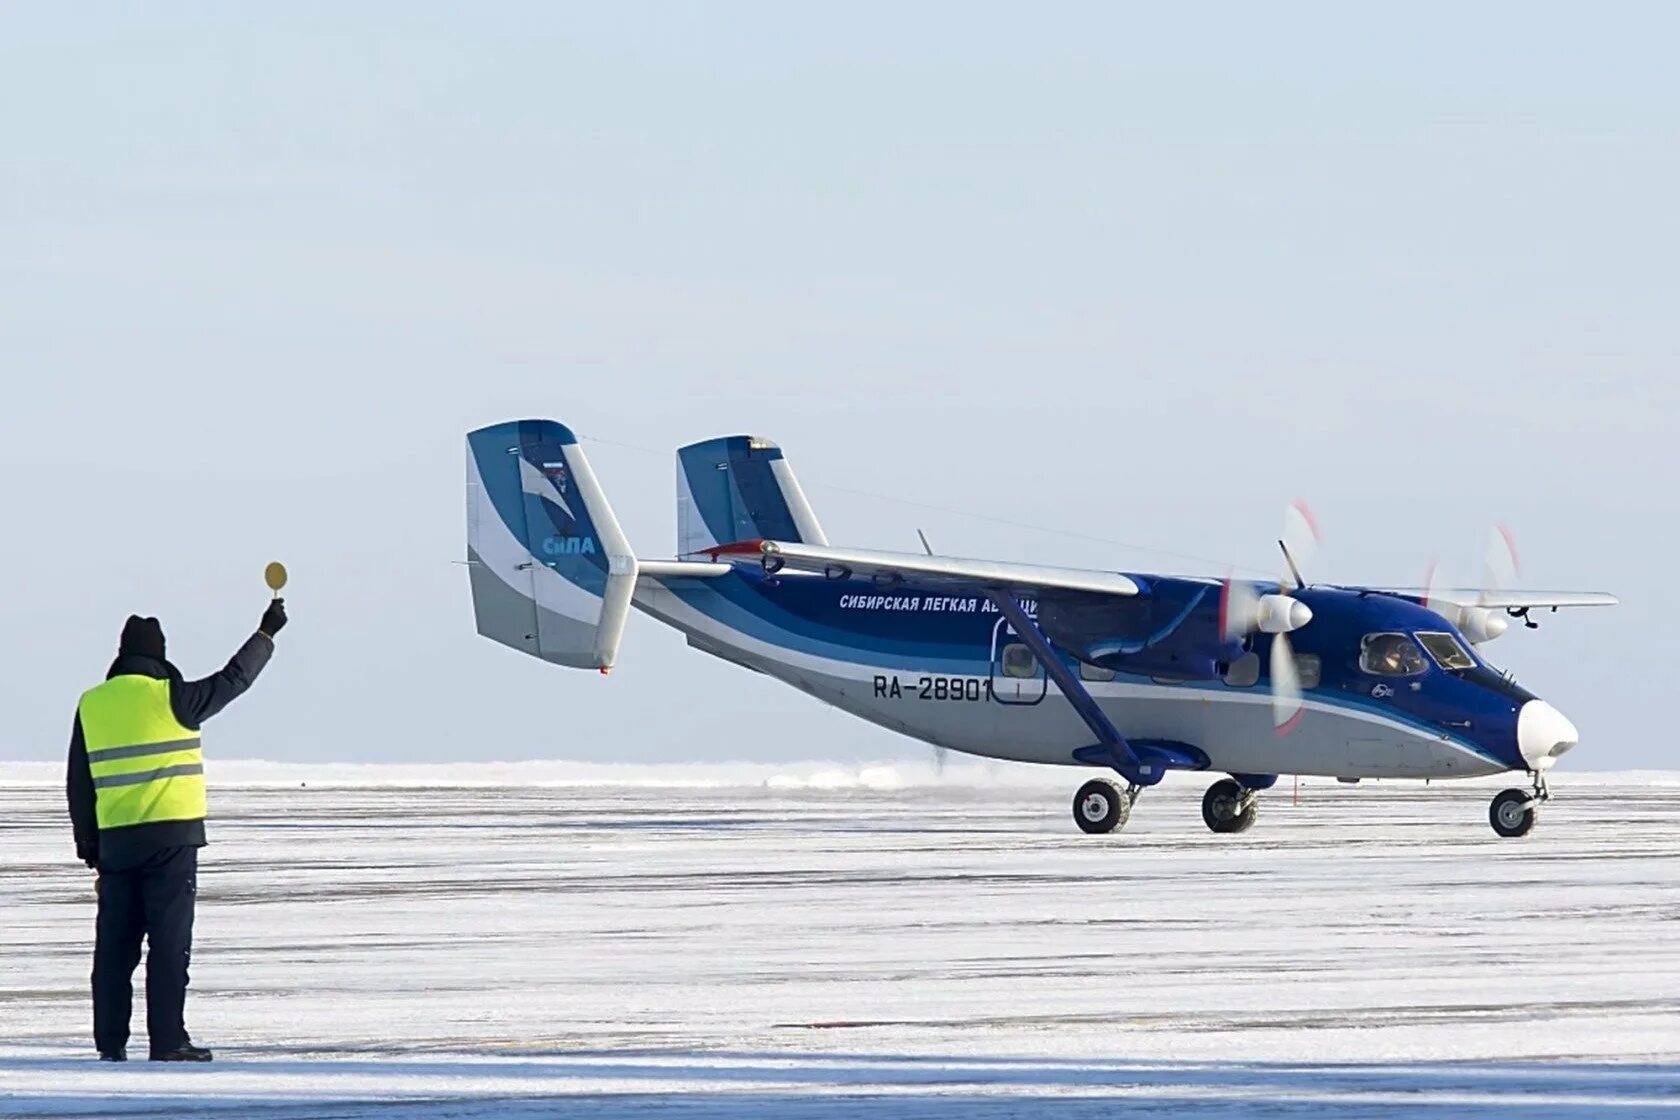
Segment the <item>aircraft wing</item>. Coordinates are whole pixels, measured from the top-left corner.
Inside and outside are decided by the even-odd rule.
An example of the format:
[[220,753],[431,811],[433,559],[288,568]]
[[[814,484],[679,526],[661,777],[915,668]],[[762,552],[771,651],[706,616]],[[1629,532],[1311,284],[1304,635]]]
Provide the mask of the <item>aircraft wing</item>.
[[1374,588],[1381,593],[1421,600],[1427,596],[1429,600],[1446,602],[1465,607],[1484,607],[1498,609],[1554,609],[1566,607],[1609,606],[1620,603],[1616,596],[1604,592],[1506,590],[1484,591],[1472,589]]
[[746,541],[709,550],[720,562],[763,564],[767,569],[818,573],[837,578],[855,577],[872,578],[884,584],[911,582],[926,586],[1004,589],[1029,594],[1041,591],[1073,591],[1124,596],[1137,596],[1142,590],[1134,580],[1120,573],[1064,568],[1009,562],[769,541]]

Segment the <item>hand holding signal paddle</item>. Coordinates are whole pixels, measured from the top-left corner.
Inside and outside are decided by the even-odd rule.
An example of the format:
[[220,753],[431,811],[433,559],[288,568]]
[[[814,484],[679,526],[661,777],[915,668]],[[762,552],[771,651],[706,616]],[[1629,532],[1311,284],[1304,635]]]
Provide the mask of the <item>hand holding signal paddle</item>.
[[265,567],[264,578],[266,584],[274,594],[273,599],[264,614],[259,630],[271,640],[286,625],[287,619],[280,591],[286,586],[288,575],[285,566],[278,562],[272,562]]

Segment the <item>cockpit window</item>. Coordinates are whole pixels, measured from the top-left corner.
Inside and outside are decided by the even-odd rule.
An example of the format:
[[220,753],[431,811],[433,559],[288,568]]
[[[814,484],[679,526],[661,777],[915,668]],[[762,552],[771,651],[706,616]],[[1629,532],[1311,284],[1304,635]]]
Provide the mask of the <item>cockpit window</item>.
[[1368,634],[1362,641],[1360,667],[1366,673],[1379,676],[1406,676],[1426,671],[1426,663],[1417,645],[1407,635],[1395,633]]
[[1458,642],[1451,634],[1443,632],[1418,632],[1415,636],[1432,658],[1443,668],[1449,670],[1460,670],[1472,668],[1476,663],[1474,659]]

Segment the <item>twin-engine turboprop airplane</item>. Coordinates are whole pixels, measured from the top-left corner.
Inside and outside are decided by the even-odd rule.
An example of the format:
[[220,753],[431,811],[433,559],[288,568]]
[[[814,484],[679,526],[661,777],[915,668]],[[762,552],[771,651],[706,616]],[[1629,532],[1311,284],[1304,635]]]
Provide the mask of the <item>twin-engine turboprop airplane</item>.
[[1085,570],[830,546],[780,449],[770,441],[737,435],[678,450],[678,560],[641,560],[633,554],[573,432],[552,420],[521,420],[483,428],[468,435],[468,560],[478,633],[560,666],[611,668],[631,606],[685,633],[690,646],[783,681],[854,715],[935,745],[986,757],[1104,769],[1125,781],[1087,780],[1073,799],[1073,819],[1088,834],[1123,827],[1139,793],[1173,770],[1222,771],[1203,799],[1203,819],[1214,832],[1242,832],[1256,819],[1257,795],[1284,774],[1359,778],[1457,778],[1522,770],[1532,787],[1505,790],[1493,799],[1489,819],[1499,836],[1524,836],[1548,797],[1547,772],[1578,740],[1570,720],[1485,661],[1477,648],[1538,609],[1615,604],[1607,594],[1401,589],[1307,584],[1297,567],[1316,532],[1297,506],[1282,544],[1290,572],[1277,583]]

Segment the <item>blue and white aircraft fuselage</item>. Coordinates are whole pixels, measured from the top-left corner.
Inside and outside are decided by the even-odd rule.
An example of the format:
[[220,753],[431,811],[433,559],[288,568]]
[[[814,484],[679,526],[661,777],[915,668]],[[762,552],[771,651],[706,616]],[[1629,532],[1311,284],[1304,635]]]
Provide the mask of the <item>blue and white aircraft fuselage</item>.
[[705,441],[678,451],[679,547],[676,561],[635,558],[572,432],[553,421],[525,420],[484,428],[468,435],[469,564],[479,633],[529,654],[575,668],[610,668],[631,606],[677,629],[704,652],[774,677],[844,711],[939,747],[990,758],[1103,768],[1125,781],[1088,780],[1074,799],[1074,820],[1089,833],[1122,827],[1139,792],[1175,769],[1225,772],[1204,798],[1204,820],[1217,832],[1242,831],[1255,819],[1256,794],[1285,774],[1359,778],[1456,778],[1516,771],[1532,775],[1532,788],[1503,791],[1489,811],[1500,835],[1526,834],[1547,791],[1545,774],[1579,737],[1567,718],[1485,662],[1473,640],[1490,641],[1530,609],[1615,602],[1598,593],[1426,592],[1103,572],[830,547],[778,447],[750,436]]

